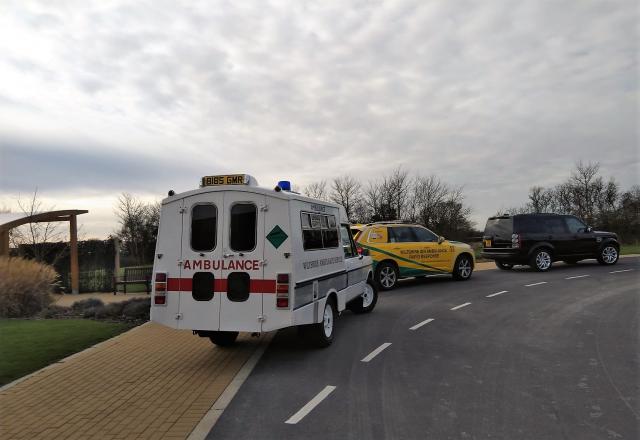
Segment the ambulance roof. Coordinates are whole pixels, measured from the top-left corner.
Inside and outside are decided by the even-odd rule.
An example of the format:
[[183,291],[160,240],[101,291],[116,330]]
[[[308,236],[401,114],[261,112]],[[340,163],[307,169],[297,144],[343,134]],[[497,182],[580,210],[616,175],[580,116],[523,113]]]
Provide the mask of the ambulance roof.
[[227,191],[253,193],[286,200],[294,200],[311,203],[315,203],[338,208],[340,212],[340,217],[341,223],[349,223],[344,206],[332,202],[311,198],[294,192],[286,191],[277,191],[273,189],[249,185],[218,185],[216,186],[205,186],[200,188],[169,196],[162,200],[162,205],[173,203],[191,196],[202,194]]

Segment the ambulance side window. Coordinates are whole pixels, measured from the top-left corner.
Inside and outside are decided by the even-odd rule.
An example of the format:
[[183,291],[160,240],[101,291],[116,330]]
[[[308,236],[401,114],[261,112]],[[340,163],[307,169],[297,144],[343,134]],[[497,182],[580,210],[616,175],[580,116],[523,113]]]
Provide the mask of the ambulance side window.
[[349,230],[346,225],[342,225],[340,229],[341,235],[342,246],[345,254],[345,258],[352,258],[358,255],[353,240],[351,239]]
[[193,206],[191,216],[191,248],[195,251],[210,251],[216,248],[217,222],[217,209],[215,205],[211,204],[200,204]]
[[256,232],[257,208],[255,204],[251,203],[236,203],[231,207],[230,220],[230,246],[231,250],[239,252],[255,250],[256,245]]
[[338,230],[335,217],[334,215],[325,215],[313,213],[303,213],[301,215],[301,222],[303,237],[303,246],[304,250],[314,250],[330,248],[337,248],[339,244]]

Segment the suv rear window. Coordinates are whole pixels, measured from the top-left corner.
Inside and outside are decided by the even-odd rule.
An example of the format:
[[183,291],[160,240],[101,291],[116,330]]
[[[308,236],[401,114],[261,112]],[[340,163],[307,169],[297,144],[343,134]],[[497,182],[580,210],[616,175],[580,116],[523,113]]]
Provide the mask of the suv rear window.
[[504,237],[510,237],[513,232],[513,217],[506,217],[504,218],[490,218],[487,222],[485,228],[485,235],[497,236]]

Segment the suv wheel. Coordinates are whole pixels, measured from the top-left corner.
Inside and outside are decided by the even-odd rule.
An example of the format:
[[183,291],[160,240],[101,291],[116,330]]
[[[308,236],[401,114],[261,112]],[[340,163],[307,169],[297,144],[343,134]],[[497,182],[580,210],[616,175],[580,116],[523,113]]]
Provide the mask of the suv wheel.
[[473,271],[473,266],[472,259],[467,255],[460,255],[457,259],[454,266],[453,275],[454,279],[459,280],[467,280],[470,278]]
[[551,254],[549,250],[545,248],[541,249],[538,249],[531,258],[530,265],[536,270],[542,272],[548,271],[551,268],[552,262]]
[[376,271],[376,280],[378,284],[382,290],[389,290],[393,289],[396,285],[398,278],[398,271],[395,266],[391,263],[387,262],[382,262],[377,266]]
[[509,263],[502,262],[498,261],[495,261],[496,266],[500,269],[505,270],[511,270],[514,266],[513,264]]
[[598,262],[603,265],[612,265],[618,262],[619,257],[619,253],[617,247],[612,244],[607,244],[601,248],[600,252],[598,256]]

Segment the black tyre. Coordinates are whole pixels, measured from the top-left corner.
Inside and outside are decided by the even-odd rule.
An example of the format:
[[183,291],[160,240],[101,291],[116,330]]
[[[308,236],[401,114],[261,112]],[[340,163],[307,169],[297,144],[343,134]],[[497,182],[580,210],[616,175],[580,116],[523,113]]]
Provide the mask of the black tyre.
[[365,290],[361,296],[353,300],[349,303],[347,307],[354,313],[358,314],[367,313],[371,312],[375,307],[377,302],[378,296],[377,288],[375,284],[372,280],[368,280],[365,286]]
[[575,259],[567,259],[563,260],[565,264],[572,265],[578,264],[577,263],[581,260]]
[[219,346],[224,347],[230,346],[234,344],[238,336],[239,332],[227,331],[216,331],[211,333],[208,338],[215,344]]
[[535,251],[531,258],[530,262],[530,266],[537,271],[542,272],[546,272],[551,268],[552,264],[552,256],[550,250],[546,248],[542,248]]
[[619,258],[619,251],[618,247],[613,244],[605,244],[599,251],[597,259],[600,264],[605,265],[611,265],[616,264]]
[[514,266],[513,264],[509,263],[502,262],[498,261],[495,261],[495,265],[500,269],[505,270],[511,270]]
[[453,270],[453,279],[463,281],[469,280],[471,276],[473,271],[473,262],[472,258],[468,255],[462,253],[456,260]]
[[377,265],[375,275],[375,279],[377,284],[381,290],[391,290],[396,286],[399,275],[397,267],[393,264],[389,262],[383,262]]
[[332,298],[325,303],[325,307],[323,313],[323,319],[320,323],[302,326],[300,329],[304,337],[312,344],[318,347],[327,347],[333,342],[334,336],[334,329],[335,317],[337,317],[337,311],[335,303]]

